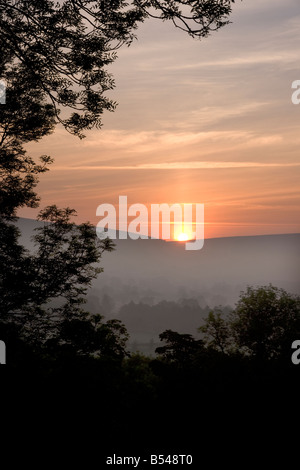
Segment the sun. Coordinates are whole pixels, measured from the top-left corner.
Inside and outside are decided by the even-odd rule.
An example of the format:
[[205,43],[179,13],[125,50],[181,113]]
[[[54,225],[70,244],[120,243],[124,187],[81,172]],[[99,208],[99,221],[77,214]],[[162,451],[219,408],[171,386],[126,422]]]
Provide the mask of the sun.
[[185,241],[189,240],[189,236],[185,233],[181,232],[183,233],[179,233],[176,238],[177,241]]

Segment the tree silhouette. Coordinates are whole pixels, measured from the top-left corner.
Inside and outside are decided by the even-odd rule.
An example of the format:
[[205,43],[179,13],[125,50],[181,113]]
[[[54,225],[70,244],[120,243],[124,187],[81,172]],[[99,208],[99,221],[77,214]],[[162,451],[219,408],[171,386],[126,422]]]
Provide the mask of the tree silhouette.
[[11,332],[12,325],[16,326],[21,337],[32,343],[43,343],[59,331],[58,324],[69,315],[80,315],[85,293],[92,279],[102,270],[94,266],[99,261],[104,250],[112,250],[112,244],[108,239],[100,241],[91,225],[86,223],[76,226],[70,219],[76,212],[70,209],[60,210],[53,205],[40,213],[39,219],[48,222],[36,232],[34,239],[37,248],[35,253],[29,253],[18,241],[20,233],[14,223],[17,210],[22,207],[38,207],[39,199],[35,191],[39,175],[45,171],[52,160],[49,156],[42,156],[38,164],[24,151],[23,144],[30,141],[36,141],[53,131],[55,116],[53,106],[46,103],[40,88],[33,83],[28,87],[28,76],[20,74],[17,78],[11,71],[6,104],[0,107],[1,120],[0,125],[0,226],[1,232],[0,255],[0,306],[2,327]]
[[222,308],[216,308],[210,311],[208,316],[205,320],[204,326],[199,327],[198,331],[204,334],[204,339],[208,347],[215,349],[222,352],[224,354],[231,351],[232,345],[232,341],[229,322],[224,316]]
[[291,344],[300,334],[300,298],[274,286],[270,285],[258,287],[248,287],[245,292],[241,292],[239,300],[231,313],[226,312],[219,308],[209,314],[203,326],[198,329],[203,333],[206,346],[227,354],[238,353],[250,358],[254,358],[259,362],[283,358],[289,360]]
[[[38,88],[43,97],[47,98],[57,121],[62,123],[68,131],[82,137],[84,128],[101,127],[101,117],[104,110],[114,111],[116,103],[104,95],[114,87],[114,80],[105,68],[116,59],[116,51],[123,45],[130,45],[135,36],[135,31],[139,23],[150,17],[171,21],[193,37],[205,37],[212,31],[220,28],[229,22],[232,0],[180,1],[134,0],[130,2],[106,0],[63,0],[59,2],[44,0],[37,2],[30,2],[26,0],[0,0],[0,46],[2,56],[0,62],[0,78],[6,79],[9,89],[11,77],[25,77],[29,91],[33,86]],[[61,117],[60,108],[68,108],[72,112],[67,116]]]
[[167,330],[159,335],[160,340],[166,343],[165,345],[160,347],[156,348],[155,352],[160,355],[167,361],[179,364],[183,364],[192,360],[197,352],[203,347],[203,342],[200,340],[196,340],[189,334],[182,334],[175,332],[171,330]]
[[254,288],[249,286],[246,291],[241,293],[240,298],[236,305],[231,318],[230,323],[237,347],[247,355],[253,356],[260,361],[281,358],[289,359],[291,345],[294,339],[300,337],[300,297],[288,293],[284,290],[271,285]]
[[[47,208],[40,213],[39,219],[45,221],[44,225],[36,230],[34,241],[38,248],[32,254],[17,244],[17,233],[12,225],[3,225],[6,229],[5,246],[7,251],[2,250],[5,244],[1,243],[1,261],[4,268],[1,272],[0,279],[0,304],[2,324],[13,324],[18,327],[19,334],[22,338],[35,346],[41,346],[55,339],[57,344],[66,342],[66,331],[73,331],[75,323],[66,326],[69,322],[77,320],[77,327],[85,328],[89,319],[90,331],[94,331],[94,338],[87,350],[89,353],[96,340],[100,338],[99,328],[101,316],[96,326],[94,318],[90,317],[82,308],[87,290],[91,282],[102,270],[98,265],[103,251],[112,251],[113,245],[110,239],[99,240],[96,235],[94,227],[87,223],[77,225],[69,219],[76,211],[68,209],[59,210],[55,205]],[[118,324],[107,322],[107,328],[113,335],[113,330],[117,331]],[[120,329],[122,336],[126,332]]]
[[46,103],[43,93],[37,84],[32,81],[17,68],[12,72],[8,73],[9,79],[9,86],[6,92],[7,97],[6,104],[0,105],[0,217],[4,220],[12,220],[15,216],[18,209],[25,206],[30,207],[37,207],[39,199],[34,189],[38,181],[38,175],[46,171],[48,166],[52,161],[49,156],[43,155],[38,164],[28,155],[23,146],[27,142],[40,140],[44,136],[49,134],[54,130],[55,118],[53,106]]

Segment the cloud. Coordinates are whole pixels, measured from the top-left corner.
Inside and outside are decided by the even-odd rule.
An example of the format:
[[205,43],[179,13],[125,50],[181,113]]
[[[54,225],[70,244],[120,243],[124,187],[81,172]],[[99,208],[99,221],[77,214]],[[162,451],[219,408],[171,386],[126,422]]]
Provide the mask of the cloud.
[[207,169],[223,169],[246,168],[261,168],[284,167],[284,168],[291,167],[300,167],[300,162],[290,163],[270,163],[254,162],[232,161],[234,162],[226,161],[190,161],[188,162],[172,162],[148,163],[133,165],[111,166],[103,165],[86,165],[62,167],[56,168],[60,170],[68,170],[72,171],[81,170],[87,171],[104,170],[178,170]]
[[[130,48],[120,49],[119,57],[110,69],[116,80],[116,88],[107,95],[120,103],[115,113],[103,113],[104,128],[100,131],[88,130],[86,139],[81,141],[61,130],[37,144],[30,144],[30,154],[35,158],[42,154],[51,154],[56,160],[50,172],[42,175],[39,190],[45,204],[69,205],[78,209],[81,217],[95,219],[95,207],[101,202],[115,203],[119,194],[127,194],[132,202],[200,201],[206,203],[208,222],[218,225],[261,227],[257,232],[264,232],[263,226],[281,227],[287,226],[289,231],[298,226],[297,207],[299,200],[299,106],[291,105],[291,82],[300,78],[298,69],[299,19],[299,0],[253,0],[234,3],[232,23],[203,41],[194,41],[182,32],[173,28],[170,22],[145,21],[137,32],[138,39]],[[240,234],[251,233],[241,229]],[[226,234],[235,233],[229,229]]]
[[213,61],[205,61],[193,63],[188,63],[180,65],[175,65],[166,67],[166,70],[185,70],[199,68],[205,68],[211,67],[215,68],[226,67],[238,67],[258,65],[263,64],[263,65],[281,63],[291,63],[295,64],[299,57],[299,56],[296,52],[283,50],[282,52],[270,54],[265,52],[253,54],[252,52],[247,55],[235,56],[236,57],[229,56],[226,58]]

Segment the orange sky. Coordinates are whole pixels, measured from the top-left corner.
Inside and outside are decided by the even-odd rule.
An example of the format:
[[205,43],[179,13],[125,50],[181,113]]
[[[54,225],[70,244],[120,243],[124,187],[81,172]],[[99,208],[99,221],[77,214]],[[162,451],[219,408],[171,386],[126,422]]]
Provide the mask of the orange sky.
[[[300,14],[299,4],[293,0],[252,0],[236,4],[232,18],[233,23],[201,42],[193,40],[166,23],[147,21],[138,31],[138,39],[131,47],[119,51],[119,57],[111,69],[116,81],[116,89],[109,95],[120,104],[114,113],[103,115],[103,129],[87,132],[85,140],[80,140],[60,128],[37,144],[27,145],[31,155],[36,157],[45,153],[54,157],[55,162],[49,172],[41,176],[38,191],[42,198],[41,206],[55,203],[61,207],[74,207],[78,212],[78,222],[88,220],[97,224],[96,207],[104,202],[117,205],[119,195],[128,195],[128,204],[139,203],[147,205],[158,203],[205,203],[205,238],[211,237],[300,232],[299,203],[300,160],[299,155],[300,133],[300,107],[291,103],[292,82],[300,78],[298,45],[300,38],[299,24]],[[26,209],[20,211],[19,216],[34,218],[38,211]]]

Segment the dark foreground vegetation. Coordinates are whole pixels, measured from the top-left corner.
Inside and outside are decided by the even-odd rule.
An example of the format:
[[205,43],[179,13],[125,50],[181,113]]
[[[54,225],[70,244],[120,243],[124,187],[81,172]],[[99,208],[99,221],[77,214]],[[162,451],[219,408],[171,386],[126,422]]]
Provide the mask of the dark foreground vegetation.
[[48,445],[38,433],[45,425],[53,430],[53,439],[59,447],[69,436],[79,453],[87,444],[101,455],[110,452],[154,452],[192,452],[199,460],[203,452],[208,452],[212,463],[221,457],[211,450],[216,446],[226,454],[234,444],[245,450],[249,445],[266,450],[266,438],[272,438],[273,443],[279,445],[282,434],[282,418],[286,426],[295,412],[295,400],[299,385],[299,367],[292,362],[292,342],[300,336],[300,299],[272,286],[248,289],[244,292],[232,313],[223,316],[221,308],[211,311],[201,329],[202,340],[168,330],[161,334],[162,345],[158,348],[156,358],[151,358],[137,354],[130,355],[126,350],[126,329],[119,321],[106,321],[99,317],[63,321],[51,340],[39,343],[23,339],[19,327],[13,324],[1,324],[1,336],[7,343],[8,361],[3,378],[8,400],[23,418],[32,422],[41,445]]

